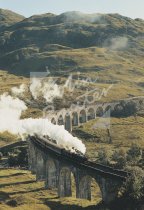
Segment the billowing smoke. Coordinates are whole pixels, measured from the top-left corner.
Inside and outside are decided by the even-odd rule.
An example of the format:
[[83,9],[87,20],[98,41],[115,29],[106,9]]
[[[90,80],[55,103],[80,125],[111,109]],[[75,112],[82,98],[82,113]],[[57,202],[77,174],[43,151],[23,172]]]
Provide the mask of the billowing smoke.
[[21,116],[22,111],[25,111],[27,108],[24,102],[17,98],[13,98],[12,96],[5,94],[4,94],[0,96],[0,130],[1,132],[8,131],[12,133],[18,133],[18,129],[17,124],[18,123]]
[[106,42],[104,45],[104,47],[106,47],[112,50],[119,50],[124,49],[128,47],[128,38],[126,37],[116,37],[114,38],[113,38],[107,41]]
[[49,77],[48,81],[43,81],[43,79],[39,78],[32,78],[31,84],[30,86],[30,90],[32,95],[34,99],[39,99],[37,98],[42,97],[48,102],[52,102],[54,98],[58,97],[61,98],[62,98],[63,94],[63,89],[55,83],[54,79],[50,78]]
[[6,94],[0,96],[0,117],[1,115],[0,124],[0,132],[3,132],[8,131],[13,134],[17,134],[19,135],[23,138],[27,137],[29,135],[34,135],[36,134],[41,137],[42,136],[46,135],[50,137],[52,139],[56,140],[58,144],[59,145],[64,148],[68,149],[74,152],[73,147],[78,150],[82,152],[84,154],[86,150],[86,148],[82,141],[77,138],[78,137],[73,137],[69,132],[64,129],[64,126],[54,125],[49,121],[46,119],[41,119],[43,118],[38,119],[34,119],[30,118],[26,119],[20,119],[22,112],[26,110],[27,108],[25,104],[22,100],[18,99]]
[[73,11],[71,12],[67,12],[60,15],[60,16],[64,18],[64,21],[69,22],[83,21],[91,23],[101,23],[105,22],[104,17],[103,19],[103,15],[99,14],[85,14],[81,12],[77,11]]
[[11,88],[12,95],[19,96],[24,95],[22,94],[26,91],[27,87],[25,84],[21,84],[19,87],[15,87]]
[[35,100],[39,98],[39,97],[43,97],[46,101],[47,102],[51,102],[56,98],[62,98],[64,94],[65,89],[66,90],[70,92],[72,92],[73,91],[75,87],[73,82],[72,81],[72,75],[70,75],[63,86],[57,84],[55,79],[51,78],[49,78],[46,80],[42,78],[37,78],[35,77],[31,79],[30,90],[30,91],[32,95]]

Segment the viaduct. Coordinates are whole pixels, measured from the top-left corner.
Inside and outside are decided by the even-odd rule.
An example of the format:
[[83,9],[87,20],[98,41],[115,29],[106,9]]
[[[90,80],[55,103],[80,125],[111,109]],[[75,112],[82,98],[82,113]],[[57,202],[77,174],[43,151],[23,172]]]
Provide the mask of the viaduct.
[[[29,152],[28,151],[29,159],[29,168],[32,172],[36,174],[36,180],[45,180],[45,187],[48,189],[57,189],[58,195],[60,197],[68,197],[72,196],[72,184],[71,175],[72,173],[75,180],[76,188],[76,198],[86,199],[91,200],[91,182],[93,178],[98,185],[100,189],[103,202],[109,203],[116,199],[120,187],[126,180],[129,175],[127,172],[110,167],[99,164],[86,160],[82,160],[74,153],[72,157],[70,152],[67,152],[67,155],[63,152],[64,150],[51,142],[47,139],[42,137],[33,136],[28,138]],[[100,104],[95,105],[73,106],[69,109],[63,109],[59,111],[55,112],[50,112],[46,117],[51,120],[52,124],[64,125],[65,129],[71,132],[73,127],[74,126],[78,126],[84,123],[97,117],[101,117],[105,116],[105,113],[109,112],[109,114],[126,104],[130,103],[132,101],[137,104],[138,109],[143,109],[144,105],[144,97],[136,97],[128,99],[121,100],[110,103],[106,103]]]
[[50,189],[57,189],[58,195],[60,197],[68,197],[72,196],[72,186],[71,174],[73,174],[75,180],[76,190],[76,198],[91,200],[91,182],[93,178],[100,188],[102,200],[107,204],[115,200],[118,194],[119,189],[123,182],[125,182],[129,174],[124,171],[114,169],[110,167],[99,164],[87,160],[82,160],[78,155],[74,154],[71,157],[71,153],[67,150],[67,155],[62,151],[65,151],[56,145],[50,142],[47,139],[34,136],[28,138],[29,150],[28,155],[29,153],[29,168],[32,172],[36,174],[36,180],[45,180],[45,188]]
[[122,109],[125,104],[129,104],[132,101],[136,104],[138,109],[142,109],[144,106],[144,97],[142,96],[138,96],[140,97],[135,97],[121,100],[112,102],[110,103],[104,103],[85,105],[82,106],[74,105],[70,107],[72,108],[68,109],[63,109],[59,111],[48,111],[48,115],[46,109],[45,111],[45,117],[49,119],[53,124],[64,125],[65,129],[71,132],[73,128],[73,126],[79,126],[84,123],[90,120],[94,119],[98,117],[106,117],[110,116],[113,112],[119,109]]

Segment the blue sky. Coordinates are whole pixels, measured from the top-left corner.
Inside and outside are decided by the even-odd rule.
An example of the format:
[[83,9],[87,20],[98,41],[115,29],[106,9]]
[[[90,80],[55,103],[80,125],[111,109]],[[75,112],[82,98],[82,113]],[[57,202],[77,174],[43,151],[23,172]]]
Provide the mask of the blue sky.
[[68,11],[79,11],[87,13],[119,13],[123,15],[135,18],[139,17],[144,19],[144,0],[0,0],[0,8],[12,10],[25,16],[28,17],[35,14],[40,14],[49,12],[53,13],[58,14]]

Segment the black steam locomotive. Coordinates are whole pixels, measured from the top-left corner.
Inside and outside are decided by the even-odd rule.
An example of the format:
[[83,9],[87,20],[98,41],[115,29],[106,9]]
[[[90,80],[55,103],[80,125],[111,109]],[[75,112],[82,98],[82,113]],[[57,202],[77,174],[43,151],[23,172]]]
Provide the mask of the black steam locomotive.
[[36,135],[29,138],[33,140],[45,148],[47,148],[52,151],[59,155],[61,155],[67,159],[71,159],[79,162],[83,162],[87,161],[87,157],[80,151],[73,147],[72,150],[75,152],[70,151],[67,147],[67,149],[63,148],[57,144],[57,141],[52,139],[45,135],[46,136],[40,137]]

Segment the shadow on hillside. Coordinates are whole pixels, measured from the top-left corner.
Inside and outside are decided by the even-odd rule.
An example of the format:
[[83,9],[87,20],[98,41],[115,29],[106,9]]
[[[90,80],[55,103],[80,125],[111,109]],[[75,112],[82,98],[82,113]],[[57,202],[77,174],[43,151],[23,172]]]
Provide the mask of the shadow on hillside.
[[12,183],[0,184],[0,188],[6,187],[9,186],[14,185],[27,184],[35,183],[37,181],[33,180],[30,180],[32,181],[28,181],[20,182]]
[[[96,205],[89,206],[87,207],[83,207],[76,205],[63,204],[59,201],[49,201],[47,200],[49,199],[45,200],[44,204],[45,202],[45,206],[46,205],[52,210],[102,210],[100,209],[105,210],[104,206],[105,207],[103,203],[101,202]],[[52,198],[55,199],[57,198]]]
[[8,193],[1,191],[0,192],[0,202],[3,201],[3,202],[10,198]]
[[0,178],[6,178],[18,176],[28,174],[26,173],[16,173],[14,174],[6,175],[4,176],[0,176]]
[[44,191],[45,190],[42,186],[42,188],[35,189],[27,191],[18,191],[9,193],[7,194],[11,196],[12,195],[21,194],[25,194],[35,192]]
[[42,190],[44,191],[46,189],[42,188],[37,188],[39,189],[28,190],[30,191],[24,191],[10,192],[6,192],[0,191],[0,202],[4,202],[8,200],[9,198],[10,200],[10,196],[24,194],[36,192],[38,192]]

